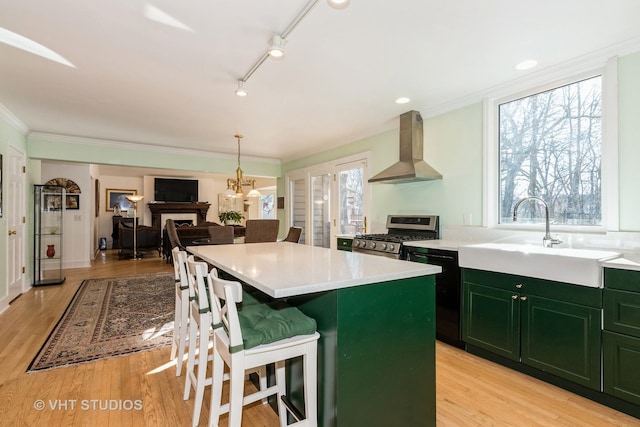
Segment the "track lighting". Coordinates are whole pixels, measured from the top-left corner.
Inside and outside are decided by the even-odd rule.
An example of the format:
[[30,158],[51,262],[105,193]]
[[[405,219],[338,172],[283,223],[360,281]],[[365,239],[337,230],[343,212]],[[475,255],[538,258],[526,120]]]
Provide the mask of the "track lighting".
[[334,8],[335,9],[343,9],[349,6],[350,0],[327,0],[330,7]]
[[[238,88],[235,93],[239,96],[246,96],[247,92],[243,89],[242,84],[248,80],[253,74],[269,57],[276,58],[280,58],[284,56],[284,47],[287,41],[288,36],[317,4],[320,0],[309,0],[303,8],[284,30],[278,35],[273,35],[271,44],[268,50],[264,53],[242,78],[238,82]],[[351,0],[328,0],[329,6],[335,9],[345,9],[349,4]]]
[[272,43],[268,51],[269,55],[274,58],[280,58],[284,56],[284,44],[287,42],[278,35],[274,35],[272,39]]
[[244,89],[243,85],[243,81],[242,80],[238,80],[238,87],[236,91],[235,92],[236,95],[242,97],[247,96],[248,92]]

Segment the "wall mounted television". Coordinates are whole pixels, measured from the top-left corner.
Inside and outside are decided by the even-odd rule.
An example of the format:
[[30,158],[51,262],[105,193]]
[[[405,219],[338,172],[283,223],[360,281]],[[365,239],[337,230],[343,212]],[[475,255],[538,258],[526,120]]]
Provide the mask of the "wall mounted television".
[[198,202],[198,180],[186,179],[155,178],[154,187],[154,200],[158,202]]

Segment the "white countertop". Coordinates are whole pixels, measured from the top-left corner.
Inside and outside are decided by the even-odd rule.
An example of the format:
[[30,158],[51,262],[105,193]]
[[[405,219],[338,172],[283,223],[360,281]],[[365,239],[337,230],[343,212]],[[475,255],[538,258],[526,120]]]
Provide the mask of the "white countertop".
[[622,257],[616,258],[602,262],[602,267],[632,270],[640,271],[640,254],[626,254]]
[[201,258],[272,297],[279,298],[395,280],[430,275],[441,272],[441,267],[371,255],[323,248],[287,242],[265,243],[189,246],[187,251]]
[[413,241],[403,242],[403,246],[418,247],[436,249],[457,251],[460,246],[468,245],[474,242],[452,240],[440,239],[433,239],[435,240]]

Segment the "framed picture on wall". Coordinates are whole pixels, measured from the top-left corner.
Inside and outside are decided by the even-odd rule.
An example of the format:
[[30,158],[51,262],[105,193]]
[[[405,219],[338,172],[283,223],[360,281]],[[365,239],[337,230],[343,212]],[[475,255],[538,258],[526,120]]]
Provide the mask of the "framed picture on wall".
[[80,195],[78,194],[67,194],[66,197],[65,202],[65,206],[67,210],[79,210],[79,199]]
[[136,195],[138,190],[114,189],[106,189],[106,201],[105,205],[106,211],[114,211],[114,205],[118,203],[122,211],[133,209],[132,203],[125,196],[132,195]]

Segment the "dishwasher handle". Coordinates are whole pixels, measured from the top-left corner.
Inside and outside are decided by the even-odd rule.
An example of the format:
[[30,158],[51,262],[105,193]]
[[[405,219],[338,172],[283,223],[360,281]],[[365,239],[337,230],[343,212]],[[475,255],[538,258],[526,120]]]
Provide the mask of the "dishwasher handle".
[[416,259],[423,260],[428,262],[429,258],[446,260],[451,261],[455,261],[455,258],[451,256],[435,254],[424,254],[416,252],[409,252],[409,257],[415,257]]

